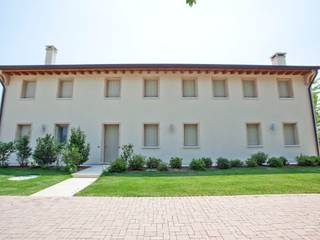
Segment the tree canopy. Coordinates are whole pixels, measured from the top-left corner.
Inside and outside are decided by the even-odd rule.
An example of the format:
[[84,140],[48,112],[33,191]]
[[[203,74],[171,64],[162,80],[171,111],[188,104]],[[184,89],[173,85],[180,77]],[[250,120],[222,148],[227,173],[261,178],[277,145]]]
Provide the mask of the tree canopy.
[[186,2],[191,8],[195,3],[196,5],[196,0],[186,0]]

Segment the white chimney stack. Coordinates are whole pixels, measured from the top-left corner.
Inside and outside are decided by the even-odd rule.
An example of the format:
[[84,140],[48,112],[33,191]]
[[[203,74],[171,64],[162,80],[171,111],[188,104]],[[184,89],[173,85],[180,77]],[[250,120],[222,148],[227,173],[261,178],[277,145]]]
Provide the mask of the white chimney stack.
[[48,45],[47,47],[46,45],[46,49],[45,64],[48,65],[55,64],[56,56],[57,52],[57,48],[56,47],[52,45]]
[[276,52],[275,54],[271,56],[271,59],[272,65],[286,65],[286,53],[284,52]]

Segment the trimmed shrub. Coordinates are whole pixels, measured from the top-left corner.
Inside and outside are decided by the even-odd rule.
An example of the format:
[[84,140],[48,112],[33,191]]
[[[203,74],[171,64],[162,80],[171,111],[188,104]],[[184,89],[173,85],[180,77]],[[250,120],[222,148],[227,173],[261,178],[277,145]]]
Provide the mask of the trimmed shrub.
[[75,172],[78,170],[79,162],[79,158],[80,160],[82,156],[79,150],[76,146],[70,145],[67,147],[63,148],[62,153],[62,159],[66,166],[66,169],[71,173]]
[[41,137],[36,140],[36,146],[33,153],[33,159],[35,160],[36,164],[42,167],[50,165],[56,162],[58,159],[60,151],[59,145],[56,142],[53,135],[47,134],[45,136],[41,138]]
[[298,156],[297,155],[296,159],[299,166],[317,166],[320,162],[320,158],[316,156],[312,156],[302,155],[302,154]]
[[8,165],[8,160],[10,156],[15,150],[14,143],[12,142],[4,143],[6,142],[0,142],[0,167],[7,167]]
[[144,169],[145,161],[145,157],[141,155],[135,154],[137,155],[133,155],[132,159],[130,159],[128,163],[129,165],[129,169],[132,170],[142,170]]
[[251,155],[250,158],[255,160],[258,165],[261,166],[267,161],[268,157],[268,155],[263,152],[258,152],[256,153]]
[[230,160],[231,167],[243,167],[243,162],[242,161],[238,159],[233,159],[235,160]]
[[256,161],[256,159],[250,158],[249,157],[246,161],[246,166],[249,167],[257,167],[258,165]]
[[170,160],[170,167],[173,168],[180,169],[182,166],[182,160],[184,159],[177,157],[172,157]]
[[127,168],[127,164],[126,161],[125,161],[120,157],[115,160],[111,162],[111,164],[108,169],[108,172],[116,172],[120,173],[121,172],[125,172]]
[[157,170],[160,171],[168,171],[168,167],[167,163],[163,162],[160,162],[158,167]]
[[269,158],[267,162],[268,166],[273,167],[283,167],[284,165],[283,159],[280,157],[272,157],[270,158]]
[[211,168],[213,163],[211,158],[207,157],[201,157],[203,158],[199,158],[205,163],[205,168]]
[[30,146],[29,145],[29,137],[25,136],[24,136],[20,138],[15,142],[16,156],[17,154],[17,160],[20,166],[20,167],[24,167],[28,166],[29,160],[30,155],[31,157],[32,151],[32,150]]
[[222,169],[226,169],[231,168],[231,164],[229,160],[225,158],[218,158],[217,161],[217,168]]
[[128,163],[133,157],[133,147],[135,147],[131,144],[126,144],[128,145],[123,145],[121,148],[122,151],[121,152],[120,158],[121,158],[126,162]]
[[195,170],[205,170],[206,168],[205,162],[201,159],[194,159],[190,162],[189,167],[190,169]]
[[282,156],[278,157],[282,160],[283,164],[283,166],[285,166],[289,164],[288,160],[284,157]]
[[70,138],[68,142],[67,147],[72,148],[76,147],[81,155],[80,159],[77,160],[79,161],[78,165],[82,164],[87,161],[89,156],[90,150],[90,145],[86,143],[86,136],[84,132],[79,128],[72,128]]
[[153,157],[149,157],[146,162],[146,164],[147,168],[152,169],[157,169],[161,161],[160,159]]

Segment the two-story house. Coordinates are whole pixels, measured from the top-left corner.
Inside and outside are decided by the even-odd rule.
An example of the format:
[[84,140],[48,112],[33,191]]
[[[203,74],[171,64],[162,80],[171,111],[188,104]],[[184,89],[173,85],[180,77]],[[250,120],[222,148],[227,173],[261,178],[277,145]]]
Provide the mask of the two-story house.
[[[0,66],[0,80],[4,87],[1,116],[0,141],[11,141],[18,137],[25,135],[29,135],[33,148],[37,138],[47,133],[55,135],[58,141],[64,141],[68,136],[71,127],[80,127],[86,134],[91,147],[89,163],[103,163],[113,161],[119,155],[119,146],[130,143],[134,145],[135,152],[148,156],[154,156],[166,161],[173,156],[183,157],[185,166],[192,158],[205,157],[215,158],[221,157],[246,159],[250,155],[258,151],[262,151],[274,156],[284,156],[293,161],[298,154],[318,155],[318,147],[310,87],[317,74],[318,66],[286,66],[284,53],[277,53],[272,56],[272,65],[231,65],[209,64],[103,64],[81,65],[55,65],[54,61],[57,51],[54,46],[47,46],[46,65]],[[10,159],[13,164],[15,159],[14,154]]]

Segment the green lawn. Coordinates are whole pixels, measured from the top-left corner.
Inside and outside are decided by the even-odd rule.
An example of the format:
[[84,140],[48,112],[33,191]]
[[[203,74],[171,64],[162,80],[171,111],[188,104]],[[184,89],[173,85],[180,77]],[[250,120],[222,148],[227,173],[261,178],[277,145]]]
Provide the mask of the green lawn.
[[[70,174],[64,171],[52,169],[28,168],[13,168],[0,168],[0,195],[29,195],[48,187],[57,183],[70,177]],[[25,176],[27,175],[39,175],[39,177],[33,179],[20,181],[13,181],[7,179],[15,176]]]
[[212,195],[233,195],[256,194],[274,194],[297,193],[320,193],[320,167],[289,167],[276,169],[274,168],[261,167],[259,168],[243,168],[223,170],[214,169],[202,172],[187,172],[183,173],[161,172],[130,172],[118,174],[107,174],[99,178],[96,182],[77,194],[77,196],[189,196]]

